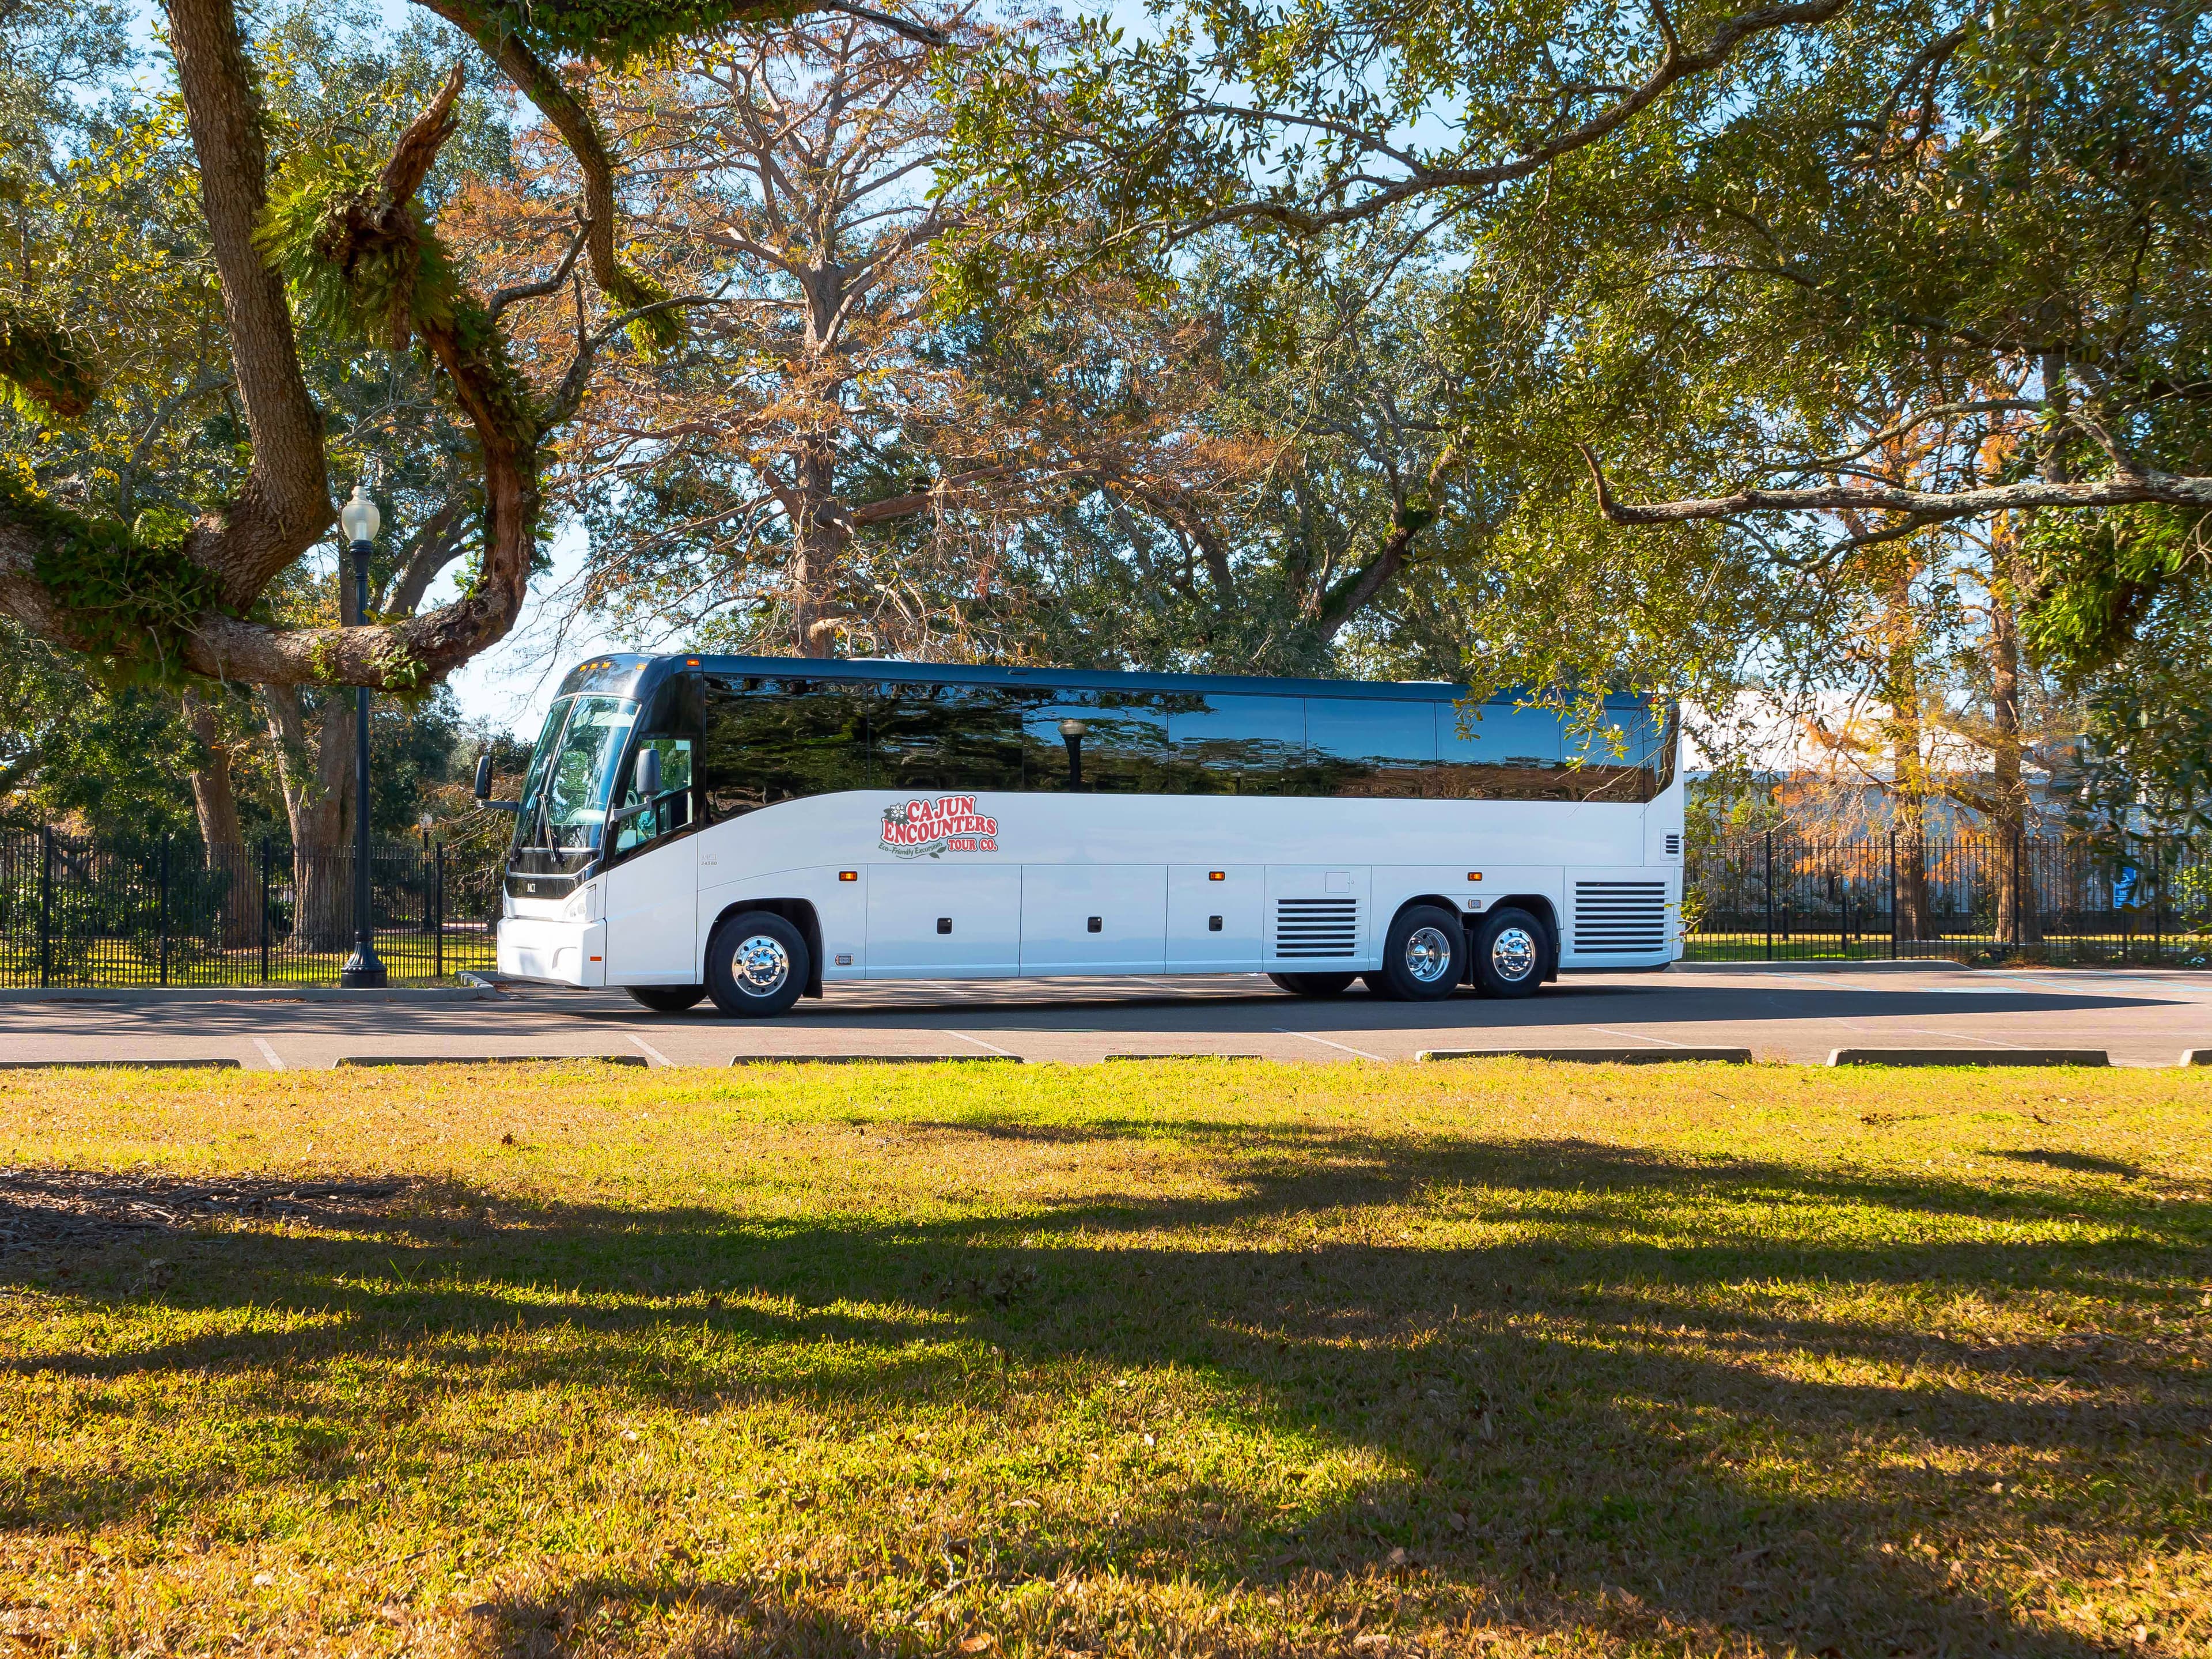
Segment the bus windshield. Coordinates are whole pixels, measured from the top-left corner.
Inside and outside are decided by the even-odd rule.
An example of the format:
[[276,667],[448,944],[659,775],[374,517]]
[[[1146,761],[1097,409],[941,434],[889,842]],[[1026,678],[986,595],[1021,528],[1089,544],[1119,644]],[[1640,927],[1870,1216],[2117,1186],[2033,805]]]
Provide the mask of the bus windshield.
[[631,699],[582,695],[556,702],[549,714],[526,780],[517,829],[517,846],[568,853],[597,851],[616,775],[638,714],[638,704]]

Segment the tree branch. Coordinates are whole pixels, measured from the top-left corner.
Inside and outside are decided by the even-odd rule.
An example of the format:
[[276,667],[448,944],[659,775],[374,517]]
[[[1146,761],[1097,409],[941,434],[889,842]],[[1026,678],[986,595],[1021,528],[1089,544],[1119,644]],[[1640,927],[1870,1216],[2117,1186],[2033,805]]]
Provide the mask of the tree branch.
[[267,155],[261,106],[230,0],[169,0],[170,37],[199,176],[200,192],[222,289],[235,379],[252,451],[247,477],[225,513],[204,518],[185,541],[185,556],[216,575],[228,602],[243,607],[312,544],[333,520],[323,447],[323,421],[305,386],[283,281],[254,243],[267,203]]
[[1595,453],[1588,445],[1577,445],[1591,473],[1601,512],[1608,521],[1622,525],[1652,525],[1729,519],[1753,513],[1871,511],[1905,514],[1930,523],[2033,508],[2078,509],[2153,502],[2199,509],[2212,508],[2212,477],[2149,472],[2087,482],[2029,479],[2007,484],[1950,491],[1929,491],[1870,482],[1801,489],[1748,489],[1727,496],[1684,499],[1638,505],[1621,504],[1613,495]]

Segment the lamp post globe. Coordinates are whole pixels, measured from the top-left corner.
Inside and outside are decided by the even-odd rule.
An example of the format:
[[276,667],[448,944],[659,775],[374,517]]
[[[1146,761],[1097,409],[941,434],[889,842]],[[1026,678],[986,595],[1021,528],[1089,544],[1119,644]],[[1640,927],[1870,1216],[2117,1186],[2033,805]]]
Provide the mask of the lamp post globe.
[[[356,837],[354,876],[355,947],[340,972],[339,985],[348,988],[380,988],[387,984],[387,971],[374,951],[371,869],[369,781],[370,692],[365,686],[356,690]],[[374,540],[380,524],[380,514],[362,484],[356,483],[351,497],[340,510],[341,528],[350,543],[355,579],[354,624],[365,624],[368,592],[368,574]]]

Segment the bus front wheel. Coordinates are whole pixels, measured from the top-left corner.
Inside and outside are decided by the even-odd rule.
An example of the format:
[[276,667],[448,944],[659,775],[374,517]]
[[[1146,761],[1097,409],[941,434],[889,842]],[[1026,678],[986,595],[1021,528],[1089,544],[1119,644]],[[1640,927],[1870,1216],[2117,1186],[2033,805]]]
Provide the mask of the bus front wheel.
[[1486,995],[1504,998],[1521,998],[1534,994],[1542,981],[1550,935],[1542,921],[1520,908],[1506,908],[1489,913],[1476,932],[1474,966],[1477,988]]
[[1355,976],[1350,973],[1271,973],[1267,976],[1280,988],[1299,996],[1322,998],[1337,996],[1347,988]]
[[782,1014],[794,1004],[808,981],[811,965],[807,945],[800,931],[783,917],[765,912],[750,912],[728,918],[713,932],[707,959],[707,991],[721,1013],[739,1018],[766,1018]]
[[665,1013],[681,1012],[695,1006],[708,994],[704,985],[627,988],[629,994],[641,1006],[653,1012]]
[[1451,996],[1464,976],[1466,939],[1458,914],[1431,905],[1414,905],[1395,917],[1386,936],[1383,964],[1379,971],[1364,975],[1371,991],[1392,1000],[1418,1001],[1441,1000]]

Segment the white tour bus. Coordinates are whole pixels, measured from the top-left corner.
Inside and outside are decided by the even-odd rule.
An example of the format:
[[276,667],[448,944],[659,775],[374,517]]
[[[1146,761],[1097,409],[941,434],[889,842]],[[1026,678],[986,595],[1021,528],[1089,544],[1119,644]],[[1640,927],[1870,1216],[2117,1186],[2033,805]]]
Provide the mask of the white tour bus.
[[727,1015],[775,1016],[833,980],[1261,973],[1299,995],[1335,995],[1358,976],[1376,994],[1426,1000],[1467,983],[1490,995],[1525,996],[1564,969],[1662,966],[1679,954],[1683,799],[1674,720],[1633,696],[1609,700],[1607,726],[1584,736],[1510,697],[1468,707],[1456,686],[708,656],[610,656],[583,664],[562,681],[516,803],[489,802],[489,757],[478,764],[477,798],[518,814],[497,942],[502,975],[568,986],[622,988],[655,1011],[685,1009],[708,996]]

